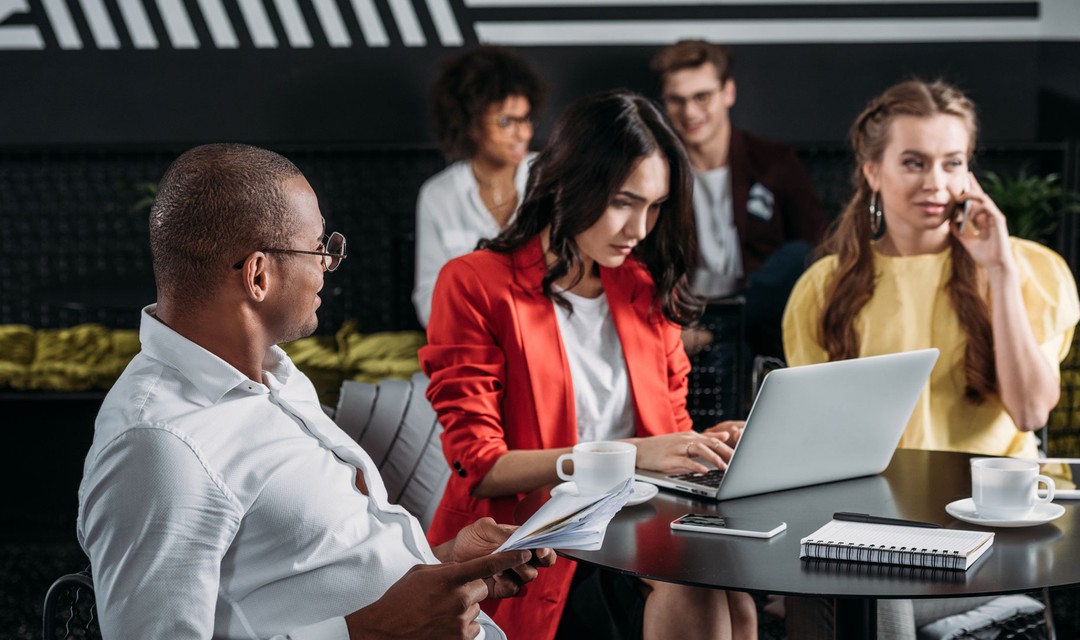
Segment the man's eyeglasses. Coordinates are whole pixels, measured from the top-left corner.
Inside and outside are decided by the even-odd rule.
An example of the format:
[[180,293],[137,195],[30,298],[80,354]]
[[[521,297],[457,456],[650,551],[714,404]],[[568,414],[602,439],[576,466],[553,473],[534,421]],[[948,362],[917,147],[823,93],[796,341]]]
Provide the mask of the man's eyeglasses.
[[517,130],[524,125],[534,129],[535,123],[534,118],[530,115],[523,116],[501,115],[489,119],[500,129],[503,130]]
[[[325,271],[332,272],[336,270],[343,260],[347,257],[345,236],[338,232],[333,232],[328,236],[324,236],[320,246],[326,251],[309,251],[289,249],[269,248],[260,249],[260,251],[268,253],[284,253],[314,255],[322,256],[322,263]],[[240,261],[233,266],[235,270],[242,268],[244,260]]]
[[671,94],[663,95],[662,100],[666,108],[670,110],[683,110],[690,102],[701,108],[709,106],[712,101],[723,89],[717,86],[717,88],[705,91],[695,93],[688,97]]

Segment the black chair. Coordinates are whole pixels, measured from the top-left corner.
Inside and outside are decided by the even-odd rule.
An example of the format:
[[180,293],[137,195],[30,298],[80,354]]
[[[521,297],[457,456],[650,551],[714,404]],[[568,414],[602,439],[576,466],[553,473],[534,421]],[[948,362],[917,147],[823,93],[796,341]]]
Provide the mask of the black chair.
[[84,570],[62,576],[52,583],[45,597],[43,613],[43,640],[68,639],[102,639],[98,621],[91,570],[89,564]]

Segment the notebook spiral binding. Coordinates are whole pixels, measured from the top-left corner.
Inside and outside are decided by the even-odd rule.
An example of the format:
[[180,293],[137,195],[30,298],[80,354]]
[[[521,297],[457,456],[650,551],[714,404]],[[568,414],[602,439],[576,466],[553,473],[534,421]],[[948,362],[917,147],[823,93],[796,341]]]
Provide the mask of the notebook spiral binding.
[[957,570],[965,568],[966,558],[958,552],[933,549],[845,543],[827,540],[808,540],[802,542],[800,546],[800,556],[830,560],[840,560],[856,562]]

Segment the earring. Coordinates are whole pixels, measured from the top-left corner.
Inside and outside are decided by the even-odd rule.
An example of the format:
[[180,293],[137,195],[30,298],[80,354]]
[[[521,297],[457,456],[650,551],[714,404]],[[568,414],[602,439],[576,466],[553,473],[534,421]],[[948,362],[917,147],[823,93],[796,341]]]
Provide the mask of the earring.
[[872,240],[879,240],[884,236],[886,229],[886,223],[884,217],[884,211],[881,205],[879,192],[875,191],[871,196],[868,207],[869,217],[869,226]]

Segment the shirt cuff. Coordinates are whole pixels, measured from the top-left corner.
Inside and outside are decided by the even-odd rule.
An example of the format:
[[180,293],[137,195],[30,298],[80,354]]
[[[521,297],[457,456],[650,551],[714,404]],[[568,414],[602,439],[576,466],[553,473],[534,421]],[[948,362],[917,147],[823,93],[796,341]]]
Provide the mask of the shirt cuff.
[[329,619],[310,625],[296,629],[290,632],[287,637],[288,640],[349,640],[349,635],[347,626],[344,617],[338,617]]

